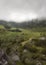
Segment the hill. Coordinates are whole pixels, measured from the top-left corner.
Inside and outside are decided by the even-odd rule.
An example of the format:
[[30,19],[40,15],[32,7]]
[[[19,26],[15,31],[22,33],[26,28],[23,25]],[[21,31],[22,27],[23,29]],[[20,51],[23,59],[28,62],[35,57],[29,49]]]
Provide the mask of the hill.
[[27,21],[21,23],[11,22],[9,22],[13,28],[14,27],[25,28],[30,28],[28,29],[32,28],[36,28],[37,26],[37,28],[42,27],[46,27],[46,20],[31,20],[33,21],[29,21],[25,22]]
[[9,21],[9,22],[2,20],[0,20],[0,25],[2,25],[6,27],[10,27],[23,28],[27,29],[38,28],[46,28],[46,20],[42,20],[34,19],[36,20],[26,21],[21,23],[17,23],[13,21]]

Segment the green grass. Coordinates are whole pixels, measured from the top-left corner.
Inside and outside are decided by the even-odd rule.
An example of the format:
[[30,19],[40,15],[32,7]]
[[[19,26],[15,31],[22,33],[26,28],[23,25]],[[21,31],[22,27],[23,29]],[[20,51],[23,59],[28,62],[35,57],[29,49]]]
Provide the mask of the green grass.
[[[46,65],[46,63],[43,61],[46,60],[46,55],[45,55],[46,54],[45,52],[46,50],[43,50],[46,49],[46,48],[43,47],[41,46],[41,47],[40,46],[37,46],[35,44],[33,44],[34,42],[31,42],[31,40],[30,39],[38,39],[39,37],[44,36],[46,35],[46,32],[39,32],[39,31],[34,31],[31,29],[31,30],[28,30],[28,29],[21,29],[22,30],[22,32],[12,32],[7,30],[5,31],[3,30],[3,32],[0,32],[0,48],[2,48],[4,51],[6,51],[6,52],[8,55],[11,55],[12,52],[15,53],[17,49],[17,53],[21,59],[20,61],[16,62],[16,65],[25,65],[26,64],[26,65],[36,65],[36,62],[34,62],[34,60],[36,61],[37,60],[39,59],[40,60],[40,63],[42,61],[43,62],[43,65]],[[26,50],[27,50],[26,52],[23,52],[24,51],[24,49],[26,47]],[[12,29],[16,29],[16,28],[12,28]],[[24,43],[24,45],[21,44]],[[45,57],[42,56],[45,55]],[[2,27],[0,26],[1,29]],[[28,62],[26,63],[26,61]],[[26,60],[26,59],[28,59]],[[23,62],[25,62],[23,63]],[[19,28],[20,29],[20,28]],[[44,51],[44,52],[43,52]],[[28,61],[27,60],[28,60]],[[30,61],[31,61],[31,62]],[[29,62],[30,62],[30,63]],[[33,62],[34,62],[34,63]],[[24,63],[25,63],[25,64]]]
[[4,29],[4,26],[2,25],[0,25],[0,29]]

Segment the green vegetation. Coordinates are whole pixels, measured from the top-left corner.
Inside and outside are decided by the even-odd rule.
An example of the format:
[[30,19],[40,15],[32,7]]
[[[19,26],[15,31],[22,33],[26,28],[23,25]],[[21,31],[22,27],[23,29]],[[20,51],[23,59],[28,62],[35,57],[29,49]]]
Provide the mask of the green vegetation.
[[29,28],[30,29],[26,28],[24,29],[20,28],[8,27],[8,28],[3,25],[0,25],[0,48],[3,49],[3,50],[5,53],[8,59],[7,58],[8,64],[9,65],[16,65],[14,64],[19,65],[46,65],[46,27],[42,27],[38,28],[40,27],[32,28],[31,29]]
[[0,25],[0,29],[4,29],[4,26],[2,25]]

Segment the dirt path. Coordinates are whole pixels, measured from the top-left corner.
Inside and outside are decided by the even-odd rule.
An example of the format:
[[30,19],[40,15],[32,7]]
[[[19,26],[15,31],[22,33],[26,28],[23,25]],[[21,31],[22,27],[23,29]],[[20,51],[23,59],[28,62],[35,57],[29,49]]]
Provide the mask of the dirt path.
[[23,47],[27,42],[31,41],[31,39],[30,37],[29,39],[21,43]]

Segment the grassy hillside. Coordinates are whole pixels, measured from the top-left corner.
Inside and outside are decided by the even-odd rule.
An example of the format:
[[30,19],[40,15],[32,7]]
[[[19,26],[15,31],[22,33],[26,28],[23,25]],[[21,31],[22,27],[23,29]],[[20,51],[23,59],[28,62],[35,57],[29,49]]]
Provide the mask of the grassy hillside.
[[[2,63],[2,65],[4,64],[5,65],[46,65],[46,26],[43,25],[46,25],[46,24],[43,24],[42,22],[42,27],[40,22],[39,24],[37,23],[34,24],[33,22],[33,25],[30,21],[28,24],[28,26],[26,22],[26,24],[24,23],[20,23],[22,24],[22,28],[19,23],[19,26],[17,22],[16,25],[17,23],[17,27],[16,29],[15,23],[14,21],[13,26],[10,27],[10,24],[6,24],[8,25],[4,24],[4,20],[3,23],[1,20],[0,25],[0,63]],[[31,27],[31,23],[33,26],[34,27]]]
[[[3,29],[3,32],[0,32],[0,48],[4,50],[3,51],[9,56],[9,62],[7,59],[8,65],[12,65],[10,64],[14,65],[12,64],[21,65],[36,65],[40,63],[42,65],[46,65],[46,40],[40,40],[41,37],[46,37],[46,30],[45,32],[43,31],[44,32],[38,31],[33,31],[33,29],[29,30],[31,29],[23,29],[17,28],[22,31],[20,32],[15,32],[17,31],[13,32],[8,30],[6,31],[7,30],[4,31]],[[15,55],[17,55],[17,56],[19,59],[20,60],[15,60],[16,56]],[[16,28],[12,28],[11,30],[16,30]],[[4,26],[0,26],[1,30],[3,27]],[[39,28],[39,30],[40,30],[40,29]],[[15,57],[15,58],[14,59],[14,57]]]
[[0,29],[4,29],[4,26],[2,25],[0,25]]

